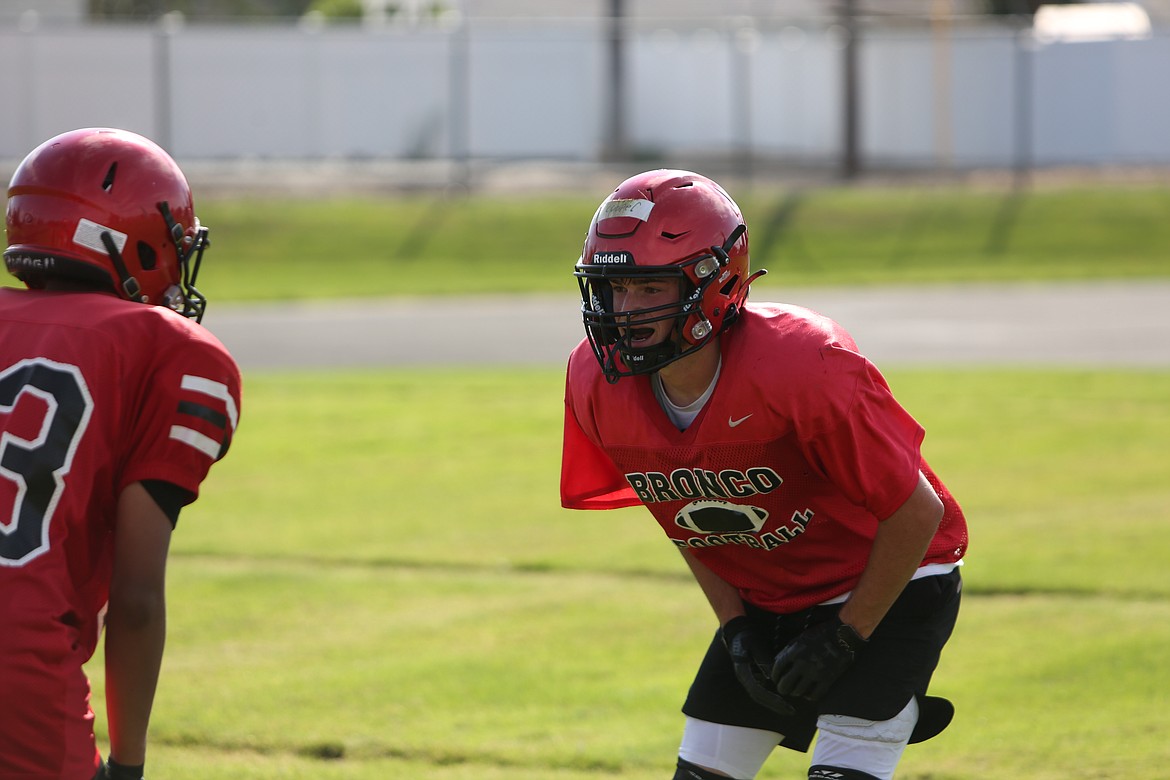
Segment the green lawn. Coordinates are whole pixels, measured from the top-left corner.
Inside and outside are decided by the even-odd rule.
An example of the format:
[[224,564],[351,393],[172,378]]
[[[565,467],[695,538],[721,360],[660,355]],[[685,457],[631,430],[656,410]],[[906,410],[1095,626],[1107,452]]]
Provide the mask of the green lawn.
[[[1166,277],[1170,272],[1170,188],[1123,186],[1019,192],[941,187],[860,188],[828,187],[804,191],[758,186],[738,196],[751,232],[753,267],[770,269],[769,285],[877,284],[899,282]],[[214,302],[329,297],[560,291],[574,289],[571,274],[591,217],[604,192],[577,195],[545,194],[528,198],[479,196],[449,198],[430,194],[316,202],[303,200],[197,200],[199,216],[212,230],[212,246],[199,284]]]
[[[770,269],[766,283],[788,285],[859,284],[936,281],[1113,278],[1170,276],[1170,188],[1125,188],[1041,191],[1026,194],[946,188],[851,189],[827,188],[803,192],[758,188],[739,198],[751,233],[753,267]],[[592,215],[604,192],[574,197],[554,194],[531,199],[423,196],[327,202],[210,202],[200,207],[201,218],[212,227],[214,247],[208,257],[205,288],[218,300],[554,291],[575,289],[571,273]]]
[[[154,777],[527,779],[669,777],[681,726],[678,705],[714,625],[702,596],[652,520],[640,509],[579,514],[558,508],[557,491],[562,378],[556,369],[261,373],[247,377],[243,424],[229,457],[213,471],[202,498],[179,520],[170,573],[170,638],[152,731],[149,771]],[[1170,636],[1170,543],[1161,525],[1170,513],[1170,372],[989,370],[890,372],[891,385],[929,430],[924,451],[965,506],[972,531],[964,612],[936,678],[935,690],[958,702],[957,722],[939,738],[908,750],[899,778],[934,779],[1160,778],[1170,756],[1170,713],[1163,705],[1170,672],[1162,657]],[[777,752],[760,778],[801,778],[806,757]],[[94,706],[103,707],[99,673]]]

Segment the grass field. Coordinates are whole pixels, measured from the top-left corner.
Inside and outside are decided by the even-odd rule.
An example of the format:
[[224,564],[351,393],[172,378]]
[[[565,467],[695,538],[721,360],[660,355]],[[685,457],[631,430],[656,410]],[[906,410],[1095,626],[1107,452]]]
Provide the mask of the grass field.
[[[758,187],[738,197],[751,230],[753,267],[770,269],[767,285],[881,284],[897,282],[1145,277],[1169,276],[1170,188],[1128,187],[1022,191],[948,188],[824,188],[805,191]],[[217,302],[327,297],[560,291],[572,288],[571,272],[591,217],[604,192],[573,196],[551,193],[525,198],[409,196],[327,201],[211,199],[197,202],[200,219],[211,227],[212,246],[199,285]]]
[[[243,427],[230,456],[214,471],[201,501],[185,513],[175,539],[170,581],[171,637],[153,726],[151,764],[155,777],[321,778],[662,778],[670,775],[681,722],[676,708],[713,627],[708,608],[658,528],[641,510],[577,514],[557,507],[561,373],[556,370],[454,370],[266,374],[249,377]],[[987,372],[892,371],[893,388],[929,429],[925,452],[963,502],[973,527],[963,616],[936,678],[935,689],[959,702],[957,722],[941,738],[909,750],[900,778],[1157,778],[1170,758],[1170,712],[1163,705],[1170,672],[1162,657],[1170,634],[1170,581],[1163,572],[1170,547],[1162,528],[1169,511],[1170,372]],[[802,777],[804,757],[778,752],[760,777]]]
[[[1164,276],[1170,273],[1166,247],[1170,245],[1170,189],[1144,188],[1064,190],[1021,193],[951,189],[825,189],[811,191],[755,190],[739,199],[751,231],[753,267],[769,269],[768,284],[793,285]],[[415,197],[321,203],[212,201],[200,207],[201,218],[212,227],[214,248],[208,256],[205,287],[218,293],[217,300],[285,299],[310,297],[552,291],[572,289],[571,271],[600,195],[570,196],[552,194],[528,199]]]
[[[170,637],[152,730],[148,773],[154,778],[401,778],[429,780],[649,780],[670,777],[681,724],[678,706],[715,623],[682,562],[644,511],[576,513],[560,509],[557,493],[562,381],[559,369],[442,370],[251,373],[246,378],[243,424],[230,456],[211,473],[202,499],[181,518],[170,566]],[[1170,371],[903,370],[886,368],[896,393],[929,430],[924,452],[965,506],[973,532],[963,613],[934,685],[958,704],[957,722],[939,738],[909,750],[898,777],[908,780],[1163,779],[1170,762],[1167,646],[1170,642],[1170,542],[1162,529],[1170,511]],[[1170,190],[1155,188],[1013,192],[826,188],[809,192],[755,190],[740,199],[752,227],[753,264],[771,269],[768,283],[784,285],[1170,276]],[[571,268],[599,194],[526,200],[395,198],[324,203],[206,201],[198,210],[214,236],[201,286],[216,303],[265,299],[573,290]],[[803,778],[805,757],[777,752],[760,778]],[[99,714],[103,705],[99,655],[90,665]]]

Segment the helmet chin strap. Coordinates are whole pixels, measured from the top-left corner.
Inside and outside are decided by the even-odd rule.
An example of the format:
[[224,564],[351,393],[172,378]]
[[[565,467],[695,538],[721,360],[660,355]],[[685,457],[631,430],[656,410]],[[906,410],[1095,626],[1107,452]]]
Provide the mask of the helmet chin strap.
[[130,275],[123,259],[109,231],[102,231],[100,238],[107,251],[113,265],[119,276],[118,284],[121,290],[129,300],[142,302],[141,287],[136,279]]
[[[630,345],[628,336],[621,337],[614,346],[614,351],[621,355],[622,360],[629,374],[651,374],[689,354],[707,343],[711,331],[709,322],[703,317],[702,323],[707,324],[707,330],[703,334],[694,333],[698,340],[688,348],[681,331],[689,315],[685,305],[676,318],[668,338],[657,344],[645,347],[637,348]],[[618,376],[609,379],[610,383],[616,383]],[[686,304],[685,298],[680,305]]]
[[626,366],[632,373],[639,374],[651,373],[679,356],[680,349],[676,339],[673,337],[661,343],[647,347],[641,348],[619,345],[618,349]]
[[[630,375],[642,375],[651,374],[689,354],[690,350],[684,350],[682,337],[679,332],[682,317],[680,317],[666,340],[650,346],[638,348],[630,346],[627,337],[620,338],[613,350],[620,355],[625,366]],[[617,382],[618,376],[607,379],[611,384]]]

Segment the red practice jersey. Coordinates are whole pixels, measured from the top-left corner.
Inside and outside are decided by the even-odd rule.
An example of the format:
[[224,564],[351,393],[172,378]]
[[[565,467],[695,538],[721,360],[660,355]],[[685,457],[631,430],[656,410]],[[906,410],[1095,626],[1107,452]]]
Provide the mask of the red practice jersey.
[[744,601],[780,613],[798,611],[851,591],[865,566],[879,522],[893,514],[909,497],[923,471],[945,505],[943,520],[922,564],[960,561],[967,546],[966,523],[959,505],[921,457],[922,427],[898,404],[880,372],[860,354],[848,333],[831,320],[798,306],[753,303],[721,338],[722,368],[714,392],[694,422],[680,432],[660,407],[647,376],[627,377],[608,385],[587,342],[576,347],[568,363],[561,486],[562,505],[576,509],[603,509],[645,504],[674,544],[691,552],[723,580],[738,588]]
[[238,419],[240,399],[239,370],[223,345],[204,328],[168,309],[124,301],[108,294],[0,289],[0,701],[0,777],[91,778],[98,760],[89,705],[89,687],[81,668],[95,650],[112,570],[112,533],[118,496],[126,486],[141,480],[163,480],[196,495],[211,465],[226,452]]

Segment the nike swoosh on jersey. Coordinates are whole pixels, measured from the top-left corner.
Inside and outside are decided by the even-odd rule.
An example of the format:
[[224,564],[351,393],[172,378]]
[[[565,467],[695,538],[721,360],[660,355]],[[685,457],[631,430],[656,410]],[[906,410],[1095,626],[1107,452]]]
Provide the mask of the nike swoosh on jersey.
[[733,419],[729,416],[728,423],[729,427],[733,428],[736,427],[745,421],[754,414],[750,413],[738,419]]

